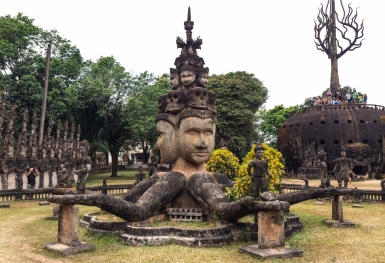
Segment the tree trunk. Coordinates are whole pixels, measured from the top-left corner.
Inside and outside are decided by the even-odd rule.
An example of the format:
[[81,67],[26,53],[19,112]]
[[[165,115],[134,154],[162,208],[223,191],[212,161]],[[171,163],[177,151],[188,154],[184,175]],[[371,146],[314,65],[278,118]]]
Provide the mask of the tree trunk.
[[330,85],[330,89],[333,95],[336,94],[337,91],[341,91],[340,90],[341,87],[339,82],[338,65],[338,60],[335,55],[332,59],[331,57],[331,72]]
[[331,8],[331,44],[331,58],[330,56],[331,64],[331,72],[330,85],[330,89],[333,95],[338,91],[340,91],[340,87],[338,69],[337,47],[336,32],[336,21],[335,4],[335,0],[332,0],[330,8]]
[[110,152],[106,151],[104,152],[105,156],[105,164],[108,165],[109,165],[109,154],[108,153]]
[[118,175],[117,176],[118,160],[118,154],[116,152],[112,151],[110,151],[111,156],[112,160],[112,165],[111,170],[112,172],[111,177],[117,177]]

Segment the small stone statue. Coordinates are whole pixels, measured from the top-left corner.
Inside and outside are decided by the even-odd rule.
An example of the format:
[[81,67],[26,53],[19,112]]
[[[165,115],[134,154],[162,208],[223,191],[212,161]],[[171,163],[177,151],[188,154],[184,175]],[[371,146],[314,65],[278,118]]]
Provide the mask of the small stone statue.
[[78,179],[76,189],[77,189],[77,193],[85,193],[85,183],[91,169],[91,165],[92,163],[91,159],[88,155],[89,144],[86,140],[82,140],[84,141],[80,142],[79,149],[79,156],[77,159],[76,164],[77,168],[74,172],[78,175]]
[[321,148],[318,152],[318,165],[317,165],[320,170],[321,186],[320,184],[319,188],[324,188],[331,187],[330,182],[330,178],[328,177],[327,170],[327,165],[325,161],[326,159],[326,152],[322,149]]
[[[262,145],[258,143],[254,149],[255,155],[255,159],[249,162],[247,169],[248,173],[251,178],[252,182],[252,191],[253,191],[252,195],[255,199],[259,199],[259,192],[263,193],[268,191],[267,181],[266,177],[266,173],[270,178],[272,176],[269,171],[268,168],[268,163],[264,160],[262,160],[262,158],[264,150]],[[253,168],[254,169],[253,174],[251,170],[251,169]]]
[[335,162],[335,166],[332,172],[337,174],[336,178],[338,183],[338,187],[342,187],[342,181],[344,181],[344,188],[347,188],[350,176],[349,175],[354,166],[354,162],[351,158],[346,158],[346,152],[344,147],[342,147],[341,150],[341,158],[337,158],[334,162]]
[[135,175],[136,180],[135,185],[139,183],[144,180],[145,176],[145,173],[143,171],[143,167],[141,166],[138,167],[138,171]]
[[150,161],[147,165],[149,172],[149,177],[151,177],[155,172],[158,166],[156,160],[155,156],[152,153],[150,157]]

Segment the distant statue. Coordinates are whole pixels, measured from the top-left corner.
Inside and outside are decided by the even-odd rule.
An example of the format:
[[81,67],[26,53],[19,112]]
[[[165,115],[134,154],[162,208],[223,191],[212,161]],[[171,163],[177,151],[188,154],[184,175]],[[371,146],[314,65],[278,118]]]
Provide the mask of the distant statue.
[[147,165],[149,172],[149,177],[151,177],[155,172],[158,167],[156,158],[152,153],[150,157],[150,161]]
[[69,172],[69,164],[66,160],[65,157],[62,157],[60,161],[61,162],[60,167],[59,167],[57,172],[58,174],[58,185],[55,187],[61,187],[70,188],[71,186],[71,184],[69,180],[70,176]]
[[135,184],[137,184],[143,181],[145,177],[145,173],[143,171],[143,167],[141,166],[138,167],[138,171],[135,175],[136,180]]
[[[252,191],[253,191],[252,195],[254,199],[258,199],[260,195],[260,192],[263,193],[268,191],[267,181],[266,176],[267,174],[270,178],[272,176],[269,171],[268,168],[268,163],[264,160],[262,160],[262,158],[264,150],[262,145],[258,143],[254,149],[255,155],[255,159],[249,162],[247,169],[248,173],[251,178],[252,182]],[[252,168],[254,169],[252,174]]]
[[351,158],[346,158],[346,153],[345,148],[341,148],[341,158],[337,158],[334,162],[335,162],[335,166],[332,172],[332,173],[336,173],[336,178],[338,183],[338,187],[342,187],[342,181],[344,181],[344,187],[347,188],[350,176],[349,175],[354,166],[354,162]]
[[88,155],[89,144],[86,140],[82,140],[84,141],[80,142],[79,149],[79,156],[77,159],[76,165],[76,169],[74,172],[78,175],[78,179],[76,188],[78,193],[85,193],[85,183],[91,169],[91,165],[92,163],[91,159]]
[[327,163],[325,162],[326,158],[326,152],[322,149],[321,148],[318,152],[318,163],[317,165],[320,170],[321,186],[320,184],[319,188],[324,188],[331,187],[330,182],[330,178],[328,177],[327,168]]

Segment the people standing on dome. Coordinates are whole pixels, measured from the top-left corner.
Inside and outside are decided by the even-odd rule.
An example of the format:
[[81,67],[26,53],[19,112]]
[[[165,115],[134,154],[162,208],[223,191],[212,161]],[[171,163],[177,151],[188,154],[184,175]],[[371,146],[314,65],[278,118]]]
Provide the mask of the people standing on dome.
[[366,104],[367,104],[367,94],[365,93],[363,97],[363,103]]

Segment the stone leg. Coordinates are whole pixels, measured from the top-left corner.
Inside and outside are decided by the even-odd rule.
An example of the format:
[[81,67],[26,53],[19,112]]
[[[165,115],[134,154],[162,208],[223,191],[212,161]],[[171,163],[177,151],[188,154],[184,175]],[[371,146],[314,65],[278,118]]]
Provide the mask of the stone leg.
[[246,215],[260,211],[275,210],[284,210],[288,209],[290,205],[285,202],[254,202],[253,197],[246,197],[234,202],[229,202],[227,197],[211,176],[206,173],[195,173],[189,180],[187,184],[187,190],[193,197],[219,216],[220,219],[228,221],[234,221]]
[[48,173],[49,177],[48,187],[53,187],[53,171],[49,171]]
[[56,195],[48,196],[47,199],[50,202],[65,204],[79,204],[99,207],[100,208],[106,211],[122,218],[128,221],[142,221],[156,214],[164,207],[173,200],[173,198],[184,190],[186,181],[184,175],[178,172],[170,172],[161,178],[149,189],[142,195],[136,203],[128,202],[122,199],[118,199],[107,195],[97,194],[65,195]]
[[8,174],[1,174],[1,185],[2,185],[1,189],[3,190],[7,190],[8,188]]
[[35,188],[38,188],[43,189],[44,187],[44,180],[45,172],[40,172],[40,176],[39,174],[38,179],[39,177],[38,181],[39,179],[38,187]]

